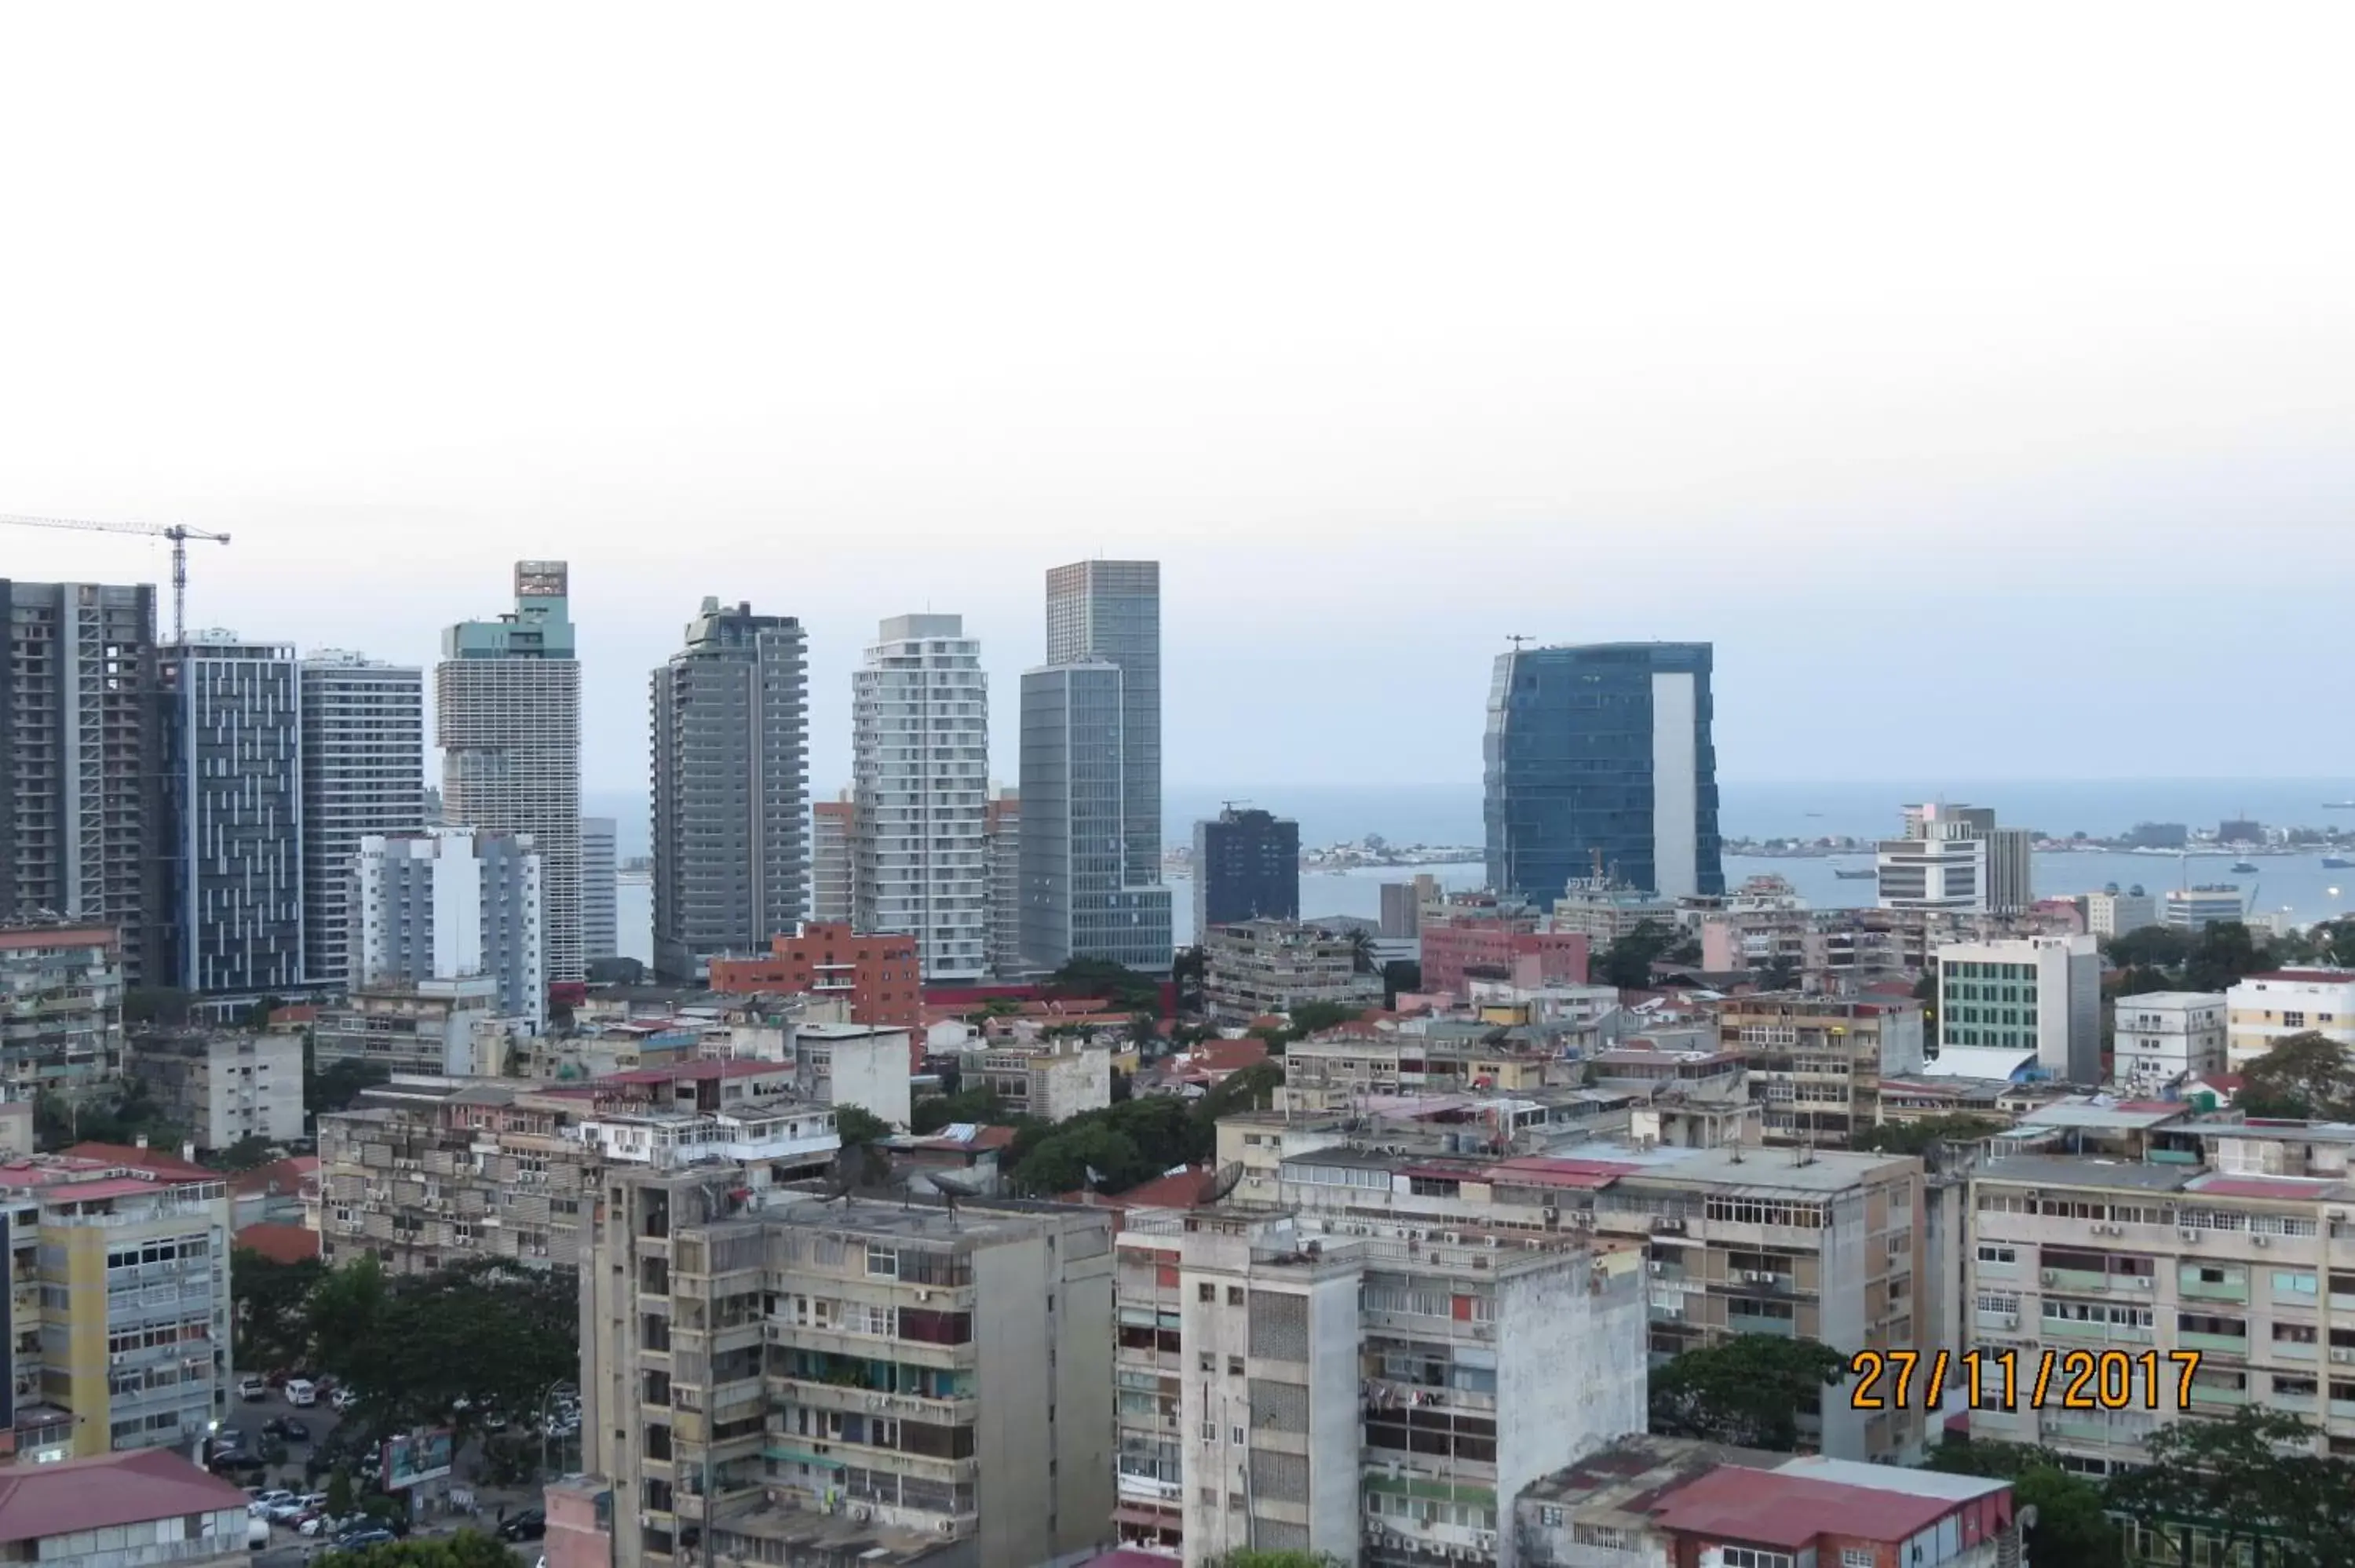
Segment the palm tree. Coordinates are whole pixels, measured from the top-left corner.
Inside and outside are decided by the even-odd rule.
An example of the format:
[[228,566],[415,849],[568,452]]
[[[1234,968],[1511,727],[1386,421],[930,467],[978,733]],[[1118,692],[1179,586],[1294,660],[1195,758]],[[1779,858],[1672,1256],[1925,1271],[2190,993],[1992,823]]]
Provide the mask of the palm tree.
[[1352,928],[1348,938],[1355,972],[1361,974],[1380,973],[1381,966],[1375,949],[1376,938],[1371,931],[1362,927]]

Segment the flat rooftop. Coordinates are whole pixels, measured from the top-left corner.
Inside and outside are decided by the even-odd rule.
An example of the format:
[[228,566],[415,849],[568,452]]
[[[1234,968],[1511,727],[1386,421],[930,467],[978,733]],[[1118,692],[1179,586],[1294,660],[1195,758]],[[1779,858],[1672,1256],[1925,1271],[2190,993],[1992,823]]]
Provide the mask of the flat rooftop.
[[2015,1154],[1994,1159],[1979,1164],[1973,1172],[1974,1180],[2065,1187],[2090,1187],[2147,1192],[2173,1192],[2181,1189],[2200,1173],[2197,1167],[2039,1154]]

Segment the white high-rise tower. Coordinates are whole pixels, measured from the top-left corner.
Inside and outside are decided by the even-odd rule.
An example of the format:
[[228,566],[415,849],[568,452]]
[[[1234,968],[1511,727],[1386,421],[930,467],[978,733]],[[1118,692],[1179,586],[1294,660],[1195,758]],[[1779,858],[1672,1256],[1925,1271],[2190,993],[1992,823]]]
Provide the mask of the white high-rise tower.
[[984,974],[987,953],[985,818],[987,790],[987,695],[977,641],[965,638],[960,615],[907,615],[885,620],[854,678],[854,788],[853,922],[859,930],[915,934],[925,982],[967,982]]

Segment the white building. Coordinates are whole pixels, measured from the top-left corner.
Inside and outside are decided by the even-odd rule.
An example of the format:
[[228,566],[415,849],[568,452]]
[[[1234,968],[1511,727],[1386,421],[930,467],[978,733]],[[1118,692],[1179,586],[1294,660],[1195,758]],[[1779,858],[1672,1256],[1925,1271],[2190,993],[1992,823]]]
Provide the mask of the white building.
[[2203,992],[2150,992],[2118,999],[2113,1010],[2114,1077],[2116,1083],[2152,1090],[2196,1075],[2225,1070],[2227,995]]
[[1880,843],[1877,863],[1879,902],[1881,908],[2010,915],[2025,909],[2033,902],[2030,835],[2023,830],[2000,828],[1991,810],[1936,803],[1905,807],[1902,837]]
[[617,888],[618,885],[617,822],[611,817],[584,817],[581,823],[582,956],[584,963],[618,956]]
[[535,1035],[545,1028],[547,995],[542,861],[530,837],[460,828],[393,837],[363,838],[353,868],[350,977],[355,989],[394,981],[487,977],[496,981],[500,1012],[527,1022]]
[[152,1036],[137,1039],[129,1054],[129,1073],[152,1092],[170,1120],[184,1127],[197,1149],[208,1153],[229,1149],[250,1137],[281,1145],[305,1138],[302,1036],[296,1033],[237,1033],[194,1037]]
[[445,823],[528,835],[542,861],[544,966],[549,982],[581,980],[581,905],[580,672],[568,608],[569,571],[562,561],[521,561],[515,567],[515,609],[494,620],[463,622],[444,630],[442,661],[435,670],[435,728],[443,760],[442,794]]
[[2316,969],[2274,971],[2246,976],[2226,994],[2228,1068],[2236,1073],[2283,1038],[2310,1031],[2355,1047],[2355,971]]
[[2214,924],[2243,921],[2246,914],[2246,902],[2239,887],[2232,885],[2202,885],[2188,888],[2169,890],[2164,895],[2160,923],[2169,928],[2198,931]]
[[853,923],[858,930],[916,935],[923,983],[971,982],[986,969],[987,936],[985,813],[987,789],[987,695],[977,641],[964,637],[961,616],[923,614],[887,619],[854,677],[854,787]]
[[2036,1051],[2041,1070],[2068,1083],[2090,1086],[2100,1083],[2101,964],[2096,939],[2089,935],[2048,936],[1943,945],[1938,950],[1938,1017],[1943,1045]]
[[2087,932],[2098,938],[2107,938],[2156,925],[2159,922],[2158,902],[2138,885],[2121,894],[2114,885],[2103,892],[2084,895]]
[[848,1105],[865,1109],[898,1130],[909,1128],[911,1118],[911,1030],[856,1023],[802,1021],[794,1028],[793,1048],[798,1093],[815,1101],[835,1107]]
[[814,802],[812,810],[811,873],[812,921],[818,923],[851,925],[854,884],[853,853],[855,810],[850,790],[845,789],[837,800]]
[[351,864],[362,837],[414,832],[424,827],[424,673],[339,651],[318,651],[299,661],[305,980],[310,985],[341,986],[347,979],[350,947],[348,918]]

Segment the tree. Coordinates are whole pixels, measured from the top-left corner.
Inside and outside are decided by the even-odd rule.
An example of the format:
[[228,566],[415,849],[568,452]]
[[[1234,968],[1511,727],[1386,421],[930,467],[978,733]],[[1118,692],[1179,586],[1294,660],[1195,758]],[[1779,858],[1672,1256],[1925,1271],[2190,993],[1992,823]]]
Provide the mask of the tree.
[[331,1473],[325,1490],[327,1513],[337,1518],[347,1517],[353,1510],[354,1491],[351,1476],[346,1469],[339,1467]]
[[1272,1107],[1274,1092],[1284,1084],[1284,1065],[1279,1061],[1258,1063],[1236,1072],[1205,1092],[1196,1104],[1194,1115],[1206,1125],[1214,1128],[1220,1118],[1243,1110]]
[[1643,920],[1607,948],[1596,970],[1601,982],[1625,990],[1648,988],[1652,982],[1652,964],[1665,954],[1674,941],[1674,934],[1651,919]]
[[1182,1012],[1199,1012],[1202,1009],[1202,991],[1207,980],[1207,950],[1198,944],[1178,950],[1173,959],[1170,976],[1178,1010]]
[[1161,987],[1149,977],[1113,960],[1095,958],[1075,958],[1069,960],[1050,978],[1050,986],[1065,995],[1108,999],[1114,1007],[1125,1012],[1148,1012],[1157,1018],[1161,1013]]
[[1385,1009],[1395,1009],[1400,994],[1419,992],[1422,988],[1422,966],[1418,959],[1394,959],[1383,965],[1384,1005]]
[[1771,959],[1760,973],[1759,985],[1765,991],[1777,992],[1790,990],[1796,984],[1800,971],[1797,962],[1787,955],[1782,955]]
[[1365,1007],[1327,1001],[1308,1001],[1296,1004],[1287,1012],[1295,1037],[1307,1037],[1353,1021],[1362,1015]]
[[1003,1105],[996,1092],[984,1086],[918,1101],[911,1109],[911,1130],[919,1134],[931,1134],[955,1124],[995,1124],[1007,1119]]
[[522,1559],[511,1549],[491,1536],[476,1531],[463,1530],[451,1536],[399,1541],[352,1552],[330,1551],[315,1560],[316,1563],[369,1568],[518,1568]]
[[283,1264],[250,1248],[239,1247],[232,1251],[230,1267],[234,1329],[238,1364],[252,1369],[300,1364],[310,1353],[310,1301],[313,1294],[328,1271],[316,1257]]
[[1158,1174],[1131,1137],[1100,1122],[1054,1133],[1018,1163],[1013,1174],[1016,1186],[1022,1192],[1041,1196],[1099,1187],[1114,1192]]
[[231,1173],[253,1170],[271,1162],[275,1156],[274,1147],[267,1139],[258,1135],[250,1135],[214,1155],[209,1163],[213,1169]]
[[2010,1480],[2017,1508],[2036,1510],[2037,1522],[2025,1533],[2028,1561],[2065,1564],[2072,1568],[2117,1568],[2123,1557],[2117,1522],[2107,1513],[2102,1487],[2086,1478],[2065,1470],[2055,1454],[2042,1448],[1980,1440],[1945,1443],[1933,1449],[1923,1467],[1945,1473]]
[[267,1031],[272,1014],[287,1005],[284,998],[275,995],[266,995],[244,1009],[240,1016],[240,1024],[247,1031],[259,1033]]
[[1149,1012],[1138,1012],[1130,1016],[1128,1030],[1129,1044],[1147,1048],[1158,1046],[1161,1039],[1156,1017]]
[[2282,1038],[2244,1067],[2244,1085],[2235,1102],[2247,1115],[2340,1120],[2355,1118],[2355,1054],[2344,1044],[2320,1033],[2309,1031]]
[[2268,957],[2246,925],[2236,920],[2213,923],[2200,930],[2182,967],[2184,988],[2197,991],[2213,992],[2226,991],[2246,975],[2266,968]]
[[2149,968],[2166,970],[2179,969],[2190,956],[2194,939],[2189,932],[2168,927],[2148,926],[2116,934],[2103,946],[2112,963],[2121,968]]
[[133,987],[126,990],[123,1003],[123,1022],[126,1027],[151,1026],[167,1029],[183,1027],[189,1022],[192,995],[189,991],[171,987]]
[[1797,1449],[1797,1417],[1820,1412],[1823,1389],[1838,1385],[1849,1371],[1849,1358],[1816,1340],[1748,1333],[1714,1345],[1682,1352],[1654,1372],[1650,1382],[1650,1429],[1655,1435],[1695,1438],[1729,1445],[1789,1452]]
[[1975,1142],[2004,1130],[2005,1124],[1997,1119],[1957,1113],[1925,1118],[1907,1122],[1883,1123],[1862,1129],[1851,1137],[1850,1149],[1862,1151],[1921,1156],[1934,1144]]
[[890,1125],[861,1106],[838,1102],[835,1107],[837,1131],[843,1147],[851,1148],[872,1144],[891,1135]]
[[305,1073],[304,1107],[315,1116],[347,1110],[365,1088],[389,1081],[389,1070],[380,1064],[338,1060],[314,1074]]
[[1355,927],[1348,929],[1348,936],[1355,972],[1362,975],[1378,974],[1380,966],[1376,948],[1376,939],[1372,931],[1362,927]]
[[378,1431],[442,1421],[463,1398],[470,1403],[456,1423],[464,1427],[490,1408],[516,1412],[535,1407],[549,1387],[578,1376],[578,1277],[569,1269],[537,1271],[493,1259],[388,1280],[366,1255],[331,1273],[313,1294],[312,1330],[320,1367],[358,1391],[365,1419]]
[[2110,1482],[2109,1505],[2167,1542],[2185,1568],[2192,1563],[2190,1528],[2196,1525],[2222,1539],[2216,1558],[2236,1561],[2235,1546],[2264,1541],[2269,1560],[2318,1568],[2350,1562],[2347,1541],[2355,1534],[2355,1460],[2313,1454],[2317,1432],[2296,1414],[2251,1405],[2217,1419],[2176,1421],[2158,1428],[2144,1440],[2147,1464]]

